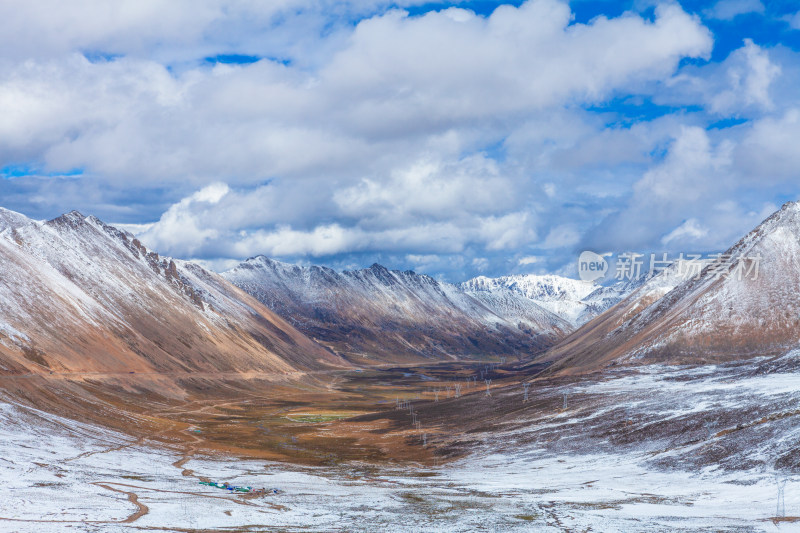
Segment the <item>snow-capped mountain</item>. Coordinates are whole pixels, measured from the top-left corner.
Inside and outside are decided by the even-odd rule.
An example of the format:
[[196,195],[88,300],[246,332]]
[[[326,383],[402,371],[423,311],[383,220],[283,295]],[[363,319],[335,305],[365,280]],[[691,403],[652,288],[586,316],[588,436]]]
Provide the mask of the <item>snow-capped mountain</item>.
[[518,294],[568,321],[574,326],[578,326],[597,316],[618,302],[634,288],[636,282],[620,282],[609,286],[553,275],[513,275],[491,278],[480,276],[467,281],[460,285],[463,290],[476,297],[489,293],[510,291]]
[[685,274],[690,270],[675,264],[639,287],[609,312],[586,324],[551,350],[545,358],[556,362],[556,368],[575,370],[597,368],[610,364],[630,362],[684,362],[691,363],[739,359],[748,357],[778,355],[795,348],[800,344],[800,203],[787,203],[713,262],[707,263],[699,276]]
[[196,264],[164,258],[146,248],[131,235],[74,211],[47,222],[35,221],[17,213],[0,208],[0,366],[0,373],[96,372],[100,373],[131,372],[254,371],[284,373],[344,362],[315,343],[246,294]]
[[512,291],[470,295],[458,287],[409,271],[391,271],[377,264],[362,270],[338,272],[321,266],[302,267],[283,263],[258,256],[221,275],[234,284],[252,295],[312,338],[355,360],[387,361],[450,357],[523,356],[538,352],[549,346],[573,329],[568,322]]

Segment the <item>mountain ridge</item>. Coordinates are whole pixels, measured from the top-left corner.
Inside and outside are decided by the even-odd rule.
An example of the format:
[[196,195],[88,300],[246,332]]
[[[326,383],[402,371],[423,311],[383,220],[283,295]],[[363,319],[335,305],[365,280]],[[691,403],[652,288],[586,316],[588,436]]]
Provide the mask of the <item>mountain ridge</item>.
[[501,291],[511,291],[519,294],[566,320],[577,327],[596,317],[615,304],[642,282],[641,280],[621,281],[611,285],[606,285],[550,274],[543,275],[533,274],[515,274],[491,278],[479,275],[458,285],[472,295]]
[[282,374],[345,364],[328,351],[312,342],[252,298],[196,264],[159,256],[131,235],[75,210],[47,221],[36,221],[5,209],[0,212],[0,258],[5,268],[0,280],[0,299],[5,303],[0,310],[0,372],[125,372],[258,371]]
[[[475,298],[456,286],[413,271],[390,270],[376,263],[365,269],[338,272],[327,267],[317,266],[303,267],[284,263],[256,255],[221,275],[249,293],[311,337],[342,353],[358,359],[385,361],[393,350],[408,360],[423,360],[439,357],[448,359],[489,355],[522,357],[540,351],[572,329],[570,324],[547,310],[511,294],[502,302]],[[492,307],[501,304],[514,307],[513,320],[504,319],[502,309]]]
[[[775,356],[797,347],[800,342],[800,203],[788,202],[734,244],[717,259],[705,265],[698,276],[680,277],[677,264],[647,282],[603,315],[589,322],[551,348],[541,359],[553,363],[553,371],[573,372],[597,370],[609,365],[646,363],[650,362],[703,364],[762,356]],[[761,270],[757,276],[753,271],[756,267]]]

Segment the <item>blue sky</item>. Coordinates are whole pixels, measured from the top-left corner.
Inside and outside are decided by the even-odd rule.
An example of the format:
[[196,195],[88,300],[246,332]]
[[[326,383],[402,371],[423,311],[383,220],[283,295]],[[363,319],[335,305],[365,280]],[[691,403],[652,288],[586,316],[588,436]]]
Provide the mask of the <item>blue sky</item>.
[[279,0],[261,6],[223,0],[32,1],[11,0],[0,7],[0,205],[41,219],[75,209],[127,227],[162,254],[201,260],[219,270],[258,253],[286,261],[354,268],[377,262],[457,281],[477,275],[556,272],[572,276],[580,250],[621,253],[626,251],[707,252],[721,251],[786,201],[798,199],[800,159],[800,8],[794,1],[722,0],[717,2],[599,1],[460,2]]

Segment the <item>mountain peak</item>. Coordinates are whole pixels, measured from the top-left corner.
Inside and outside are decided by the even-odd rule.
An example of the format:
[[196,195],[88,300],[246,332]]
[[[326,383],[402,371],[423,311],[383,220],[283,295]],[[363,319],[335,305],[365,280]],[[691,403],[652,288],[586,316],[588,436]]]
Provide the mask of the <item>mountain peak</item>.
[[[53,370],[105,372],[136,371],[254,371],[285,372],[326,367],[329,362],[340,364],[336,358],[252,299],[233,288],[218,276],[194,265],[159,257],[155,252],[148,252],[139,242],[94,218],[73,210],[45,223],[28,223],[14,232],[0,231],[0,259],[5,269],[0,291],[0,372]],[[27,220],[6,210],[0,212],[0,225],[8,218]]]
[[0,231],[10,228],[16,228],[31,222],[31,219],[20,213],[0,207]]
[[274,270],[289,270],[298,269],[302,268],[293,264],[286,263],[272,259],[264,255],[258,255],[247,259],[232,269],[232,271],[243,269],[248,270],[261,270],[265,269]]
[[565,319],[574,325],[580,325],[601,313],[623,298],[633,288],[619,285],[604,287],[595,283],[549,274],[544,275],[530,274],[518,274],[493,278],[479,276],[462,283],[459,287],[471,294],[491,293],[498,294],[509,291],[529,299],[545,309]]
[[51,226],[68,226],[76,228],[82,225],[86,224],[86,218],[83,214],[76,210],[73,210],[69,212],[48,221],[47,224]]
[[379,273],[389,272],[389,270],[385,267],[384,266],[379,264],[380,263],[374,263],[367,269],[374,272],[381,272]]
[[787,202],[775,213],[764,221],[776,220],[777,225],[785,225],[790,224],[794,226],[800,225],[800,202]]
[[246,259],[243,263],[252,264],[269,264],[273,263],[273,260],[263,255],[260,254]]
[[643,284],[612,310],[583,327],[548,353],[548,359],[558,362],[558,368],[596,368],[627,361],[692,364],[727,361],[752,357],[778,355],[796,347],[800,332],[800,303],[796,297],[800,281],[800,203],[789,201],[697,274],[680,272],[679,267],[666,269]]
[[[86,217],[85,216],[84,220],[91,222],[97,225],[104,227],[108,225],[100,219],[94,215],[90,215]],[[77,212],[78,211],[74,211],[72,212],[76,214],[76,216],[82,216],[81,213]]]

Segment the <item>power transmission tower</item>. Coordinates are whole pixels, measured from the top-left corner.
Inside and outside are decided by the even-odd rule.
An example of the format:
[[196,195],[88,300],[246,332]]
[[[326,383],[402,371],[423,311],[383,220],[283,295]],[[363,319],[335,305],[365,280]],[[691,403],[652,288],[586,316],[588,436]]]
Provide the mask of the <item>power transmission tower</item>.
[[781,518],[785,517],[785,509],[784,490],[787,480],[776,475],[776,482],[778,491],[777,496],[776,517]]

